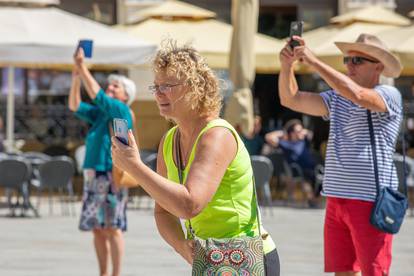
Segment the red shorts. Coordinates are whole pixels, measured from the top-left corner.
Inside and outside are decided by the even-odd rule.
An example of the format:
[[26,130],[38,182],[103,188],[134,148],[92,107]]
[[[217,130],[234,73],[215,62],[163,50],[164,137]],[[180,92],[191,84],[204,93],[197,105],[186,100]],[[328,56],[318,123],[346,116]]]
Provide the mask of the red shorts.
[[343,272],[350,271],[357,272],[362,271],[363,276],[382,276],[385,272],[388,276],[391,263],[392,235],[380,231],[370,224],[369,219],[374,203],[366,201],[328,197],[326,210],[324,230],[324,238],[325,272]]

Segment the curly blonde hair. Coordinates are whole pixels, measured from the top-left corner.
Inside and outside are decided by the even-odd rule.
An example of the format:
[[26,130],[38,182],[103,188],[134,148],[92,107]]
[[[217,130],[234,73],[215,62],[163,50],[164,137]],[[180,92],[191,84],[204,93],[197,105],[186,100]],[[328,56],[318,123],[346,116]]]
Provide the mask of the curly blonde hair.
[[178,47],[176,41],[169,39],[162,43],[161,48],[157,53],[153,61],[153,69],[155,73],[164,72],[169,76],[173,76],[182,81],[189,87],[190,92],[185,95],[185,99],[190,105],[192,109],[197,111],[201,116],[210,115],[218,115],[222,106],[222,98],[219,89],[218,79],[211,68],[207,64],[202,56],[192,47],[188,45]]

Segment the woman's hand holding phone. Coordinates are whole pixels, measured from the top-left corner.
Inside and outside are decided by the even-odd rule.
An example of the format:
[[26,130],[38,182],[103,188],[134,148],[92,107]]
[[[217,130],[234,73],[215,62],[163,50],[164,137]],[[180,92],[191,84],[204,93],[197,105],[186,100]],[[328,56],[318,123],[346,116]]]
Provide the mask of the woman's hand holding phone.
[[[132,172],[138,168],[142,163],[137,145],[136,144],[134,136],[131,130],[127,130],[127,138],[125,139],[124,135],[120,136],[114,135],[112,138],[112,157],[113,163],[120,169],[127,172]],[[127,144],[124,143],[126,140]]]
[[121,119],[115,118],[113,121],[114,130],[114,134],[117,139],[125,145],[128,145],[128,124],[126,120],[125,119]]

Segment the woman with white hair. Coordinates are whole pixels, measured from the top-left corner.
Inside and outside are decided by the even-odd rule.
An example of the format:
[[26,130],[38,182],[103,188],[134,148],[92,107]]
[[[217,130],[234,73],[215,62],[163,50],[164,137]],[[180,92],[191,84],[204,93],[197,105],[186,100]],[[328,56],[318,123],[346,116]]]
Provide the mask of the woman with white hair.
[[[108,260],[110,256],[112,260],[113,276],[120,276],[120,269],[124,246],[122,231],[126,231],[127,225],[126,215],[127,193],[126,188],[117,188],[113,181],[112,172],[111,143],[110,138],[113,118],[122,118],[128,121],[128,127],[133,128],[133,114],[130,110],[129,106],[135,98],[136,88],[134,83],[129,79],[120,75],[109,75],[108,80],[108,87],[105,91],[101,88],[84,63],[84,53],[80,47],[76,52],[74,58],[75,64],[72,76],[72,84],[69,99],[69,108],[81,119],[88,122],[91,126],[86,139],[86,151],[84,163],[84,189],[83,204],[79,228],[84,231],[93,231],[95,248],[99,264],[100,276],[108,275]],[[81,101],[80,91],[81,81],[82,81],[93,104],[86,103]]]

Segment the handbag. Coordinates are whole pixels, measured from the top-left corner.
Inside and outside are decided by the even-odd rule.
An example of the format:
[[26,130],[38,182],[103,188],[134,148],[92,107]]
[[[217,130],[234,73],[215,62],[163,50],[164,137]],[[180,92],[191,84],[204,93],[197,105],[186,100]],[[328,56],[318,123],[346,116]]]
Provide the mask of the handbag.
[[[139,185],[135,179],[130,175],[127,172],[123,171],[117,167],[115,166],[117,165],[113,164],[112,171],[112,177],[113,181],[118,188],[130,188],[139,186]],[[108,126],[111,136],[114,136],[114,132],[110,121]],[[134,127],[135,125],[135,117],[134,112],[130,111],[133,123]]]
[[[217,238],[209,238],[205,240],[196,236],[191,224],[191,220],[189,218],[189,231],[191,236],[194,240],[194,257],[192,267],[192,276],[219,275],[245,275],[260,276],[265,275],[263,245],[262,236],[260,232],[260,217],[257,200],[256,190],[253,178],[254,190],[254,195],[256,203],[256,213],[259,231],[259,236],[255,237]],[[181,154],[179,136],[179,132],[177,131],[175,142],[175,148],[179,179],[181,184],[184,184],[183,177],[183,171],[181,159]]]
[[118,188],[130,188],[134,187],[139,186],[139,185],[135,179],[127,173],[128,172],[123,171],[114,165],[113,164],[112,173],[112,178],[115,184]]
[[378,170],[375,140],[371,112],[367,110],[368,119],[370,136],[372,148],[373,161],[377,196],[376,195],[376,200],[370,216],[370,223],[378,229],[386,233],[394,234],[398,233],[403,221],[406,211],[408,207],[407,190],[405,171],[405,153],[404,136],[403,139],[403,181],[404,193],[394,190],[389,187],[380,187],[379,182]]

